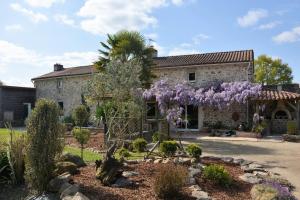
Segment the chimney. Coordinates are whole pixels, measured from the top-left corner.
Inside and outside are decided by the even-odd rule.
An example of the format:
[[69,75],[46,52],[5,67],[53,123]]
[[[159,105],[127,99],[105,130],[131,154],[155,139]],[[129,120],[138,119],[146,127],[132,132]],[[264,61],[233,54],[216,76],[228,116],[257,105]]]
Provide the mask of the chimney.
[[62,64],[57,63],[55,64],[54,65],[54,71],[62,71],[64,68]]
[[154,48],[155,47],[151,45],[152,50],[153,48],[152,54],[152,58],[154,58],[158,56],[158,51]]

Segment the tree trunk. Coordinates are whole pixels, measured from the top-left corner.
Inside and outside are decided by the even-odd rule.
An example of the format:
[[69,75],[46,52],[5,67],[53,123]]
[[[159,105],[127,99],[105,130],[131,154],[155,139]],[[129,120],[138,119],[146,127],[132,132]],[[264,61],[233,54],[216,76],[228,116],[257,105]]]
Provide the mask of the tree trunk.
[[113,157],[113,155],[117,147],[116,142],[108,149],[108,150],[105,155],[103,161],[103,162],[96,161],[96,166],[97,164],[96,171],[96,178],[100,180],[104,185],[110,185],[114,183],[118,175],[121,173],[119,169],[120,169],[122,165],[123,164]]
[[81,144],[81,159],[83,159],[83,148],[84,150],[83,144]]

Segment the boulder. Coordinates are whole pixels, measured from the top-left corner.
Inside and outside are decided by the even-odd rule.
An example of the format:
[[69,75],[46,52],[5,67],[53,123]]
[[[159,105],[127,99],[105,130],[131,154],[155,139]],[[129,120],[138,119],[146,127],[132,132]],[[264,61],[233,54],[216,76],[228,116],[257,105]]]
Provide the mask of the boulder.
[[73,196],[72,200],[89,200],[89,198],[82,194],[83,193],[78,192]]
[[49,182],[48,187],[48,191],[51,192],[58,192],[61,187],[64,183],[68,183],[69,182],[71,178],[71,174],[67,172],[67,173],[62,174],[54,178]]
[[79,186],[75,184],[73,185],[72,185],[68,187],[64,190],[61,192],[60,197],[62,199],[67,196],[74,196],[79,190]]
[[192,177],[188,178],[188,184],[191,185],[195,185],[196,183],[196,179]]
[[74,174],[76,174],[78,172],[77,165],[71,162],[59,162],[56,164],[56,168],[55,173],[58,174],[62,174],[67,172],[73,175]]
[[67,182],[62,185],[61,186],[58,192],[61,193],[66,189],[71,186],[73,185]]
[[57,194],[53,193],[45,193],[39,196],[30,196],[25,198],[25,200],[59,200],[59,196],[58,198]]
[[126,177],[126,178],[134,176],[138,176],[140,174],[138,172],[132,171],[123,171],[122,174],[122,176]]
[[191,162],[191,158],[181,157],[179,157],[178,162],[180,164],[187,165],[185,164],[190,164]]
[[113,187],[120,188],[133,186],[134,184],[134,182],[125,178],[121,177],[122,178],[117,179],[114,184],[110,185]]
[[86,164],[80,156],[71,154],[69,153],[65,153],[61,156],[60,160],[63,162],[71,162],[75,164],[76,165],[78,166],[76,167],[81,167],[86,166]]
[[243,175],[239,176],[240,179],[246,182],[253,184],[257,184],[261,182],[262,182],[262,178],[258,177],[251,173],[246,173]]
[[200,187],[197,185],[193,185],[188,188],[192,191],[192,192],[191,196],[197,199],[198,200],[211,200],[211,198],[209,197],[207,192],[202,191]]
[[156,164],[163,162],[162,161],[162,159],[155,159],[153,163]]
[[241,166],[241,168],[244,172],[249,173],[251,173],[255,171],[266,172],[268,171],[262,167],[264,166],[258,164],[252,163],[253,164],[245,165]]
[[192,177],[196,176],[196,175],[201,173],[201,169],[197,168],[189,167],[188,169],[189,173],[189,177]]
[[233,162],[235,164],[241,165],[244,161],[244,159],[234,159]]
[[254,200],[276,200],[278,195],[278,191],[270,186],[262,184],[258,184],[253,186],[250,193],[251,193],[251,198]]
[[222,161],[226,163],[232,163],[234,159],[231,157],[225,157],[220,159],[222,160]]
[[167,159],[163,159],[162,163],[165,164],[169,163],[171,161],[170,158],[165,158]]

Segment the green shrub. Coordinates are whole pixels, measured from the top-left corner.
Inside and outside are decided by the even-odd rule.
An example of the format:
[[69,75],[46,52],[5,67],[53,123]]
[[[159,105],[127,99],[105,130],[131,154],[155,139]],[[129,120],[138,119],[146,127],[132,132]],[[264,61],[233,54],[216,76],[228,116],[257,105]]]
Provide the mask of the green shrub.
[[79,106],[75,108],[72,114],[72,119],[73,117],[74,122],[77,126],[82,127],[85,125],[87,125],[90,115],[86,106],[82,105],[79,105]]
[[88,140],[89,142],[90,135],[90,131],[88,129],[74,128],[72,132],[73,134],[73,135],[77,141],[81,146],[81,157],[83,160],[83,154],[84,144],[87,144]]
[[188,175],[187,169],[181,166],[176,166],[173,164],[165,164],[160,167],[158,172],[155,176],[154,189],[155,193],[159,198],[166,199],[174,197],[178,197],[179,194],[182,188],[186,182]]
[[144,152],[146,149],[147,143],[145,139],[143,138],[138,138],[134,140],[132,144],[133,145],[133,149],[138,152]]
[[61,153],[63,149],[63,130],[62,126],[59,122],[59,109],[54,101],[43,99],[37,101],[35,108],[30,115],[27,122],[27,132],[28,142],[26,150],[26,159],[25,157],[26,171],[26,180],[30,188],[40,193],[46,190],[48,184],[50,180],[53,176],[55,167],[55,160]]
[[1,148],[0,151],[0,184],[9,183],[11,182],[11,174],[12,170],[10,166],[8,158],[7,153],[4,149]]
[[215,164],[213,164],[204,168],[203,175],[204,178],[209,180],[215,183],[215,184],[219,184],[219,185],[227,187],[231,185],[232,181],[232,179],[229,174],[228,172],[223,166]]
[[152,141],[155,143],[159,141],[161,142],[165,140],[168,140],[169,139],[168,136],[159,132],[155,132],[152,136]]
[[202,152],[202,151],[201,147],[197,144],[189,144],[186,149],[186,150],[189,154],[190,155],[195,158],[199,158],[201,156]]
[[160,145],[160,152],[161,152],[166,155],[169,156],[170,156],[174,155],[177,149],[178,144],[176,143],[178,142],[174,141],[170,140],[171,141],[163,141]]
[[130,155],[130,154],[129,150],[123,147],[117,150],[117,154],[121,157],[129,157]]
[[287,124],[287,134],[292,135],[296,135],[298,133],[297,126],[297,122],[295,121],[288,121]]
[[74,120],[73,120],[72,116],[66,116],[65,118],[64,116],[63,122],[66,123],[74,124]]

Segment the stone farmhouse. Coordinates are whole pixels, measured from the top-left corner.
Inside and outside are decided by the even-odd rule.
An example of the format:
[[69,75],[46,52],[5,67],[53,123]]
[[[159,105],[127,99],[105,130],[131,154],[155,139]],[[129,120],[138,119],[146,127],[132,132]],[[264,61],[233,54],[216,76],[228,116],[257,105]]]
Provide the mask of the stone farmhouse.
[[[155,55],[153,59],[155,64],[152,68],[153,73],[157,76],[157,79],[166,78],[170,81],[179,82],[187,81],[195,87],[204,87],[223,82],[246,81],[252,82],[254,78],[254,54],[253,50],[243,50],[241,51],[218,52],[212,53],[158,57]],[[59,64],[55,64],[53,72],[34,78],[32,80],[36,89],[36,95],[37,99],[42,98],[54,99],[62,109],[65,117],[71,115],[72,109],[84,101],[85,89],[92,75],[96,72],[93,66],[85,66],[66,68]],[[233,105],[229,108],[224,110],[203,107],[185,106],[184,117],[189,123],[184,124],[177,129],[183,131],[194,131],[199,132],[206,126],[219,123],[227,127],[236,127],[240,124],[247,124],[251,123],[253,114],[257,107],[248,105]],[[300,98],[300,94],[297,94],[293,91],[283,93],[283,91],[272,88],[273,90],[267,91],[260,98],[257,105],[262,102],[267,102],[274,101],[282,107],[285,103],[277,103],[277,101],[298,101]],[[147,102],[147,119],[145,125],[145,129],[152,130],[162,129],[162,125],[157,123],[158,110],[155,102]],[[287,120],[299,120],[299,103],[296,102],[291,112],[289,109],[284,107],[284,113],[288,116]],[[275,110],[279,111],[275,104],[275,108],[272,107],[271,113]],[[286,122],[281,126],[286,130]],[[273,126],[271,122],[272,116],[270,118],[270,128]]]

